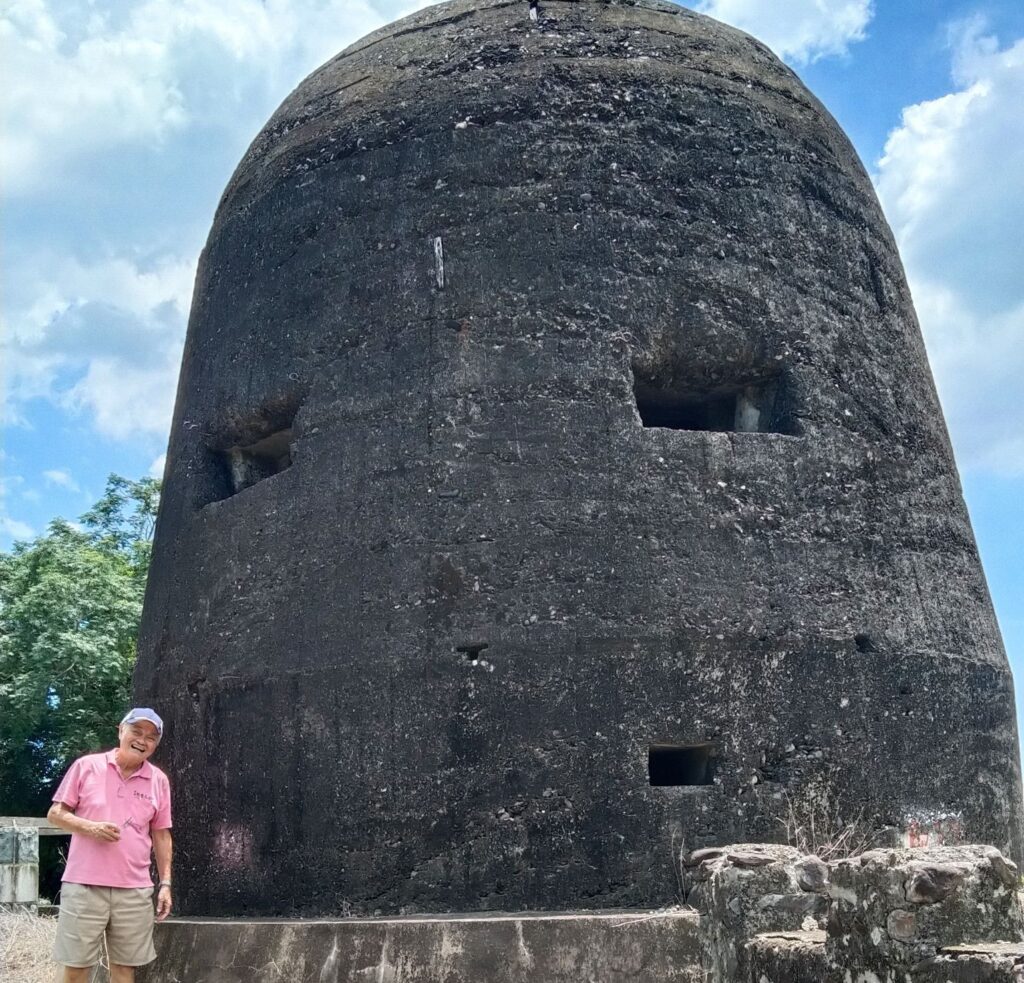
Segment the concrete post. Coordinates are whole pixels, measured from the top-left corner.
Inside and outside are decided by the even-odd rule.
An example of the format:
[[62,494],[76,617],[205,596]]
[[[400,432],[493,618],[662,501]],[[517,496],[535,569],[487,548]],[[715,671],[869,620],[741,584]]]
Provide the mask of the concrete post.
[[38,830],[33,827],[0,826],[0,904],[35,904],[38,900],[38,867],[39,861]]

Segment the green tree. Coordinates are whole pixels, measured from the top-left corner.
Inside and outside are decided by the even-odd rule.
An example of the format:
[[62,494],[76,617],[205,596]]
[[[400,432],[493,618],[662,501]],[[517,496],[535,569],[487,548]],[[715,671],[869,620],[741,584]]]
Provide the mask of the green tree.
[[113,723],[127,707],[160,484],[151,478],[133,482],[112,474],[102,499],[74,526],[61,519],[54,520],[45,534],[0,556],[0,813],[32,815],[45,811],[52,788],[74,757],[111,744]]

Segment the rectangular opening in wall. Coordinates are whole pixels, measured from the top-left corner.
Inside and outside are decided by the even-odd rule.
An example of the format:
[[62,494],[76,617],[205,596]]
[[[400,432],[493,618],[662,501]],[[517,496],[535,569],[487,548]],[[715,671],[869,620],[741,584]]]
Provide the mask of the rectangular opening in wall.
[[292,430],[288,428],[274,432],[259,440],[250,444],[232,447],[222,452],[223,459],[229,480],[230,494],[235,494],[263,480],[287,469],[292,463],[291,448]]
[[781,376],[777,375],[733,384],[725,384],[708,387],[696,387],[664,382],[656,378],[644,378],[634,372],[634,394],[640,419],[644,427],[713,432],[794,433],[787,414]]
[[196,471],[195,502],[197,509],[227,499],[261,482],[282,473],[292,466],[303,429],[297,422],[302,397],[300,393],[286,393],[267,400],[254,408],[237,408],[229,405],[220,409],[204,428],[203,467]]
[[670,744],[650,744],[648,755],[648,768],[650,785],[663,787],[676,786],[702,786],[714,784],[714,746],[709,743],[684,745]]

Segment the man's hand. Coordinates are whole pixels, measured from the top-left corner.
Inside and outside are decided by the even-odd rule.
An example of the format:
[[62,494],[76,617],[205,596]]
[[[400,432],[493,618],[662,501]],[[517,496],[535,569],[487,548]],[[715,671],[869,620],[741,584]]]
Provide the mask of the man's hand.
[[156,910],[156,920],[160,922],[166,919],[170,913],[172,908],[172,894],[170,886],[164,885],[158,889],[157,905]]
[[105,822],[88,821],[88,826],[84,831],[89,836],[102,842],[117,842],[120,838],[120,829],[116,824],[109,822]]
[[83,835],[103,842],[114,843],[120,839],[121,831],[119,826],[109,821],[99,822],[76,816],[73,809],[63,802],[55,802],[48,811],[47,818],[50,823],[70,833]]

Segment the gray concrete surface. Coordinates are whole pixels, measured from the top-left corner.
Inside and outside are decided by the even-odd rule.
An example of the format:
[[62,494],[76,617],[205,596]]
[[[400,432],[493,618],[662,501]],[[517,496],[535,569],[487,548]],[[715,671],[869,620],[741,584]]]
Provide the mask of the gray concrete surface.
[[158,961],[139,976],[139,983],[485,983],[700,983],[696,914],[681,911],[584,914],[325,920],[226,920],[174,919],[157,927]]

